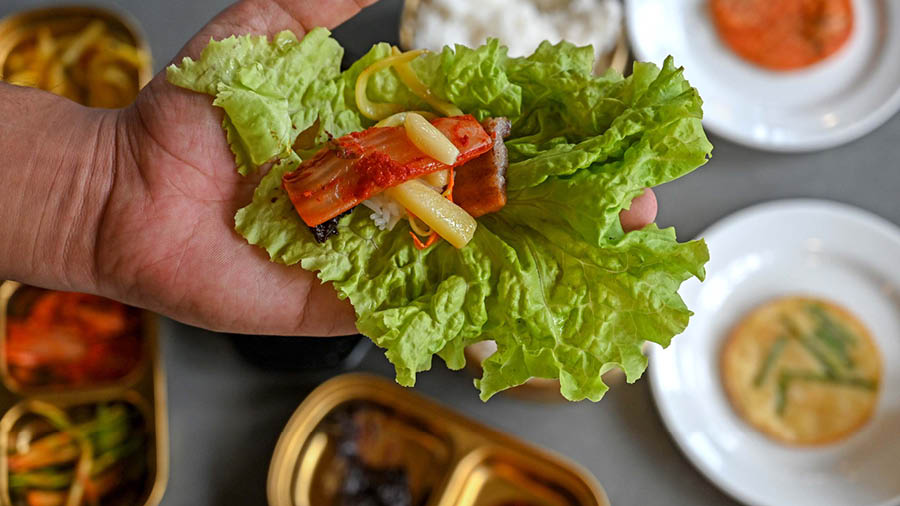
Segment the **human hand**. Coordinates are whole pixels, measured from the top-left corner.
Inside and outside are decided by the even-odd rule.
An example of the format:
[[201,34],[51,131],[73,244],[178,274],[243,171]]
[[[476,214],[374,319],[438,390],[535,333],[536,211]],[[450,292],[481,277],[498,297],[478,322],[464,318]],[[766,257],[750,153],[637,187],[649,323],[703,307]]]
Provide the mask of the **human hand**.
[[[222,110],[211,106],[209,97],[169,85],[161,72],[141,92],[133,107],[111,112],[102,122],[114,147],[112,174],[103,207],[96,211],[96,226],[85,227],[94,236],[84,240],[92,266],[89,286],[67,283],[66,288],[93,292],[156,311],[181,321],[219,331],[292,335],[338,335],[355,333],[355,315],[348,301],[340,301],[331,285],[322,285],[311,271],[270,262],[262,249],[250,245],[234,231],[234,213],[249,202],[260,177],[242,177],[235,171],[233,158],[221,129]],[[300,35],[315,26],[335,27],[375,0],[335,0],[327,3],[310,0],[243,0],[230,7],[205,26],[176,57],[177,62],[187,55],[196,59],[209,40],[249,33],[272,35],[287,28]],[[657,200],[649,190],[620,215],[624,230],[638,229],[655,220]]]
[[[172,86],[161,72],[142,90],[133,106],[120,112],[120,160],[97,243],[100,292],[169,315],[178,320],[216,330],[265,334],[336,335],[355,333],[355,315],[349,302],[339,300],[331,286],[321,284],[311,272],[270,262],[262,250],[250,245],[234,231],[234,213],[248,203],[260,178],[239,176],[221,128],[222,110],[211,106],[210,98]],[[176,63],[186,56],[197,58],[209,40],[250,33],[272,35],[287,28],[301,36],[314,26],[335,27],[375,0],[337,0],[325,3],[312,0],[242,0],[218,15],[189,42],[175,59]]]

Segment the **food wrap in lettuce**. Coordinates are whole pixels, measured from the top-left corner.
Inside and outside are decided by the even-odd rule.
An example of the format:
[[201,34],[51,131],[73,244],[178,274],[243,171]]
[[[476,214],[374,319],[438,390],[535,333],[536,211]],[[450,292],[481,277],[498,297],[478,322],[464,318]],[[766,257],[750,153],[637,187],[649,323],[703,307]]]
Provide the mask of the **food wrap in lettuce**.
[[[630,383],[639,378],[648,364],[641,350],[644,340],[666,345],[685,328],[691,314],[676,291],[691,276],[702,279],[709,252],[702,241],[678,243],[673,229],[646,228],[624,234],[617,216],[644,189],[678,178],[706,162],[712,148],[701,126],[701,99],[669,57],[661,67],[638,62],[627,79],[612,70],[601,76],[592,75],[593,50],[566,43],[543,44],[528,58],[510,58],[496,39],[476,49],[459,46],[420,56],[411,63],[418,76],[436,95],[480,119],[503,115],[513,122],[509,139],[508,203],[501,211],[481,217],[472,242],[459,250],[444,241],[422,251],[415,248],[403,223],[388,232],[377,228],[363,205],[339,222],[338,234],[320,245],[298,216],[281,185],[281,178],[316,150],[297,153],[291,148],[299,133],[314,128],[317,142],[373,126],[357,109],[353,87],[362,69],[392,53],[389,44],[378,44],[346,71],[339,70],[343,51],[327,30],[317,27],[300,40],[287,31],[273,37],[245,36],[210,42],[198,61],[187,59],[167,71],[173,84],[215,96],[214,104],[225,109],[224,129],[242,175],[274,160],[250,203],[235,215],[236,230],[250,242],[265,249],[273,261],[315,271],[323,282],[332,282],[340,297],[349,298],[356,311],[358,329],[385,350],[400,384],[413,386],[417,373],[429,369],[436,354],[455,370],[465,366],[464,347],[483,340],[495,340],[498,350],[483,362],[483,376],[475,381],[483,400],[534,377],[559,378],[562,395],[571,400],[599,400],[607,389],[600,375],[613,368],[621,368]],[[427,109],[427,105],[405,87],[391,68],[373,75],[366,91],[371,101],[401,104],[410,109]]]

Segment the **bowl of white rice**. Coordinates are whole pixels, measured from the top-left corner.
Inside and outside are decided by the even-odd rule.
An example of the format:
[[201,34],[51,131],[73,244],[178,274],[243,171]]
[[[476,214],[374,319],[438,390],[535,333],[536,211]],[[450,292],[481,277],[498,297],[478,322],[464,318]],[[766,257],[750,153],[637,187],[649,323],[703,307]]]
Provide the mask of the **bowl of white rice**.
[[611,68],[623,72],[628,62],[628,49],[623,27],[623,8],[620,0],[406,0],[400,24],[400,45],[403,50],[424,49],[440,51],[443,46],[457,44],[473,47],[481,45],[489,38],[496,38],[509,49],[508,54],[513,57],[530,55],[544,39],[554,43],[565,40],[580,46],[593,45],[597,64],[595,70],[599,73]]

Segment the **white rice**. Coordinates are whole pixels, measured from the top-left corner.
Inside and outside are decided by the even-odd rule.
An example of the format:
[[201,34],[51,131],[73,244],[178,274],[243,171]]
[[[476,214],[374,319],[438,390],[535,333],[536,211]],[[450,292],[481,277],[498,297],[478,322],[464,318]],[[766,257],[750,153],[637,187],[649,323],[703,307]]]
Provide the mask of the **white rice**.
[[361,203],[373,211],[370,217],[381,230],[392,230],[397,223],[406,216],[405,209],[399,204],[385,195],[384,192],[371,197]]
[[508,47],[510,56],[524,56],[532,53],[541,41],[546,40],[555,43],[561,40],[567,40],[577,45],[593,45],[597,55],[601,55],[613,49],[620,34],[623,15],[620,0],[520,0],[513,2],[506,0],[431,0],[420,3],[415,36],[415,46],[439,51],[443,46],[458,43],[473,47],[484,43],[488,37],[495,37]]
[[[384,193],[380,193],[371,197],[361,203],[374,212],[369,216],[381,230],[392,230],[399,221],[407,217],[406,210],[397,202]],[[425,176],[417,178],[437,192],[442,192],[444,188],[435,187],[428,182]]]

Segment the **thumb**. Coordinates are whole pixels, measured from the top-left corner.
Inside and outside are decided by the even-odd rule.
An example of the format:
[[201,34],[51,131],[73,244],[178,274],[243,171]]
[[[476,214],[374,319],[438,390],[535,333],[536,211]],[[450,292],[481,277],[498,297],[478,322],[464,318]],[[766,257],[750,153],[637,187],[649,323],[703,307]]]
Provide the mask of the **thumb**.
[[256,34],[263,35],[272,35],[283,30],[291,30],[299,37],[315,27],[320,26],[331,29],[351,18],[363,8],[376,2],[378,0],[330,0],[326,2],[319,0],[241,0],[227,8],[214,18],[195,35],[184,47],[175,58],[176,63],[184,57],[197,58],[211,38],[218,40],[234,35]]
[[625,232],[641,229],[653,222],[656,218],[657,212],[657,200],[655,194],[651,189],[647,188],[642,194],[634,198],[628,209],[625,209],[620,212],[620,220],[622,227]]

